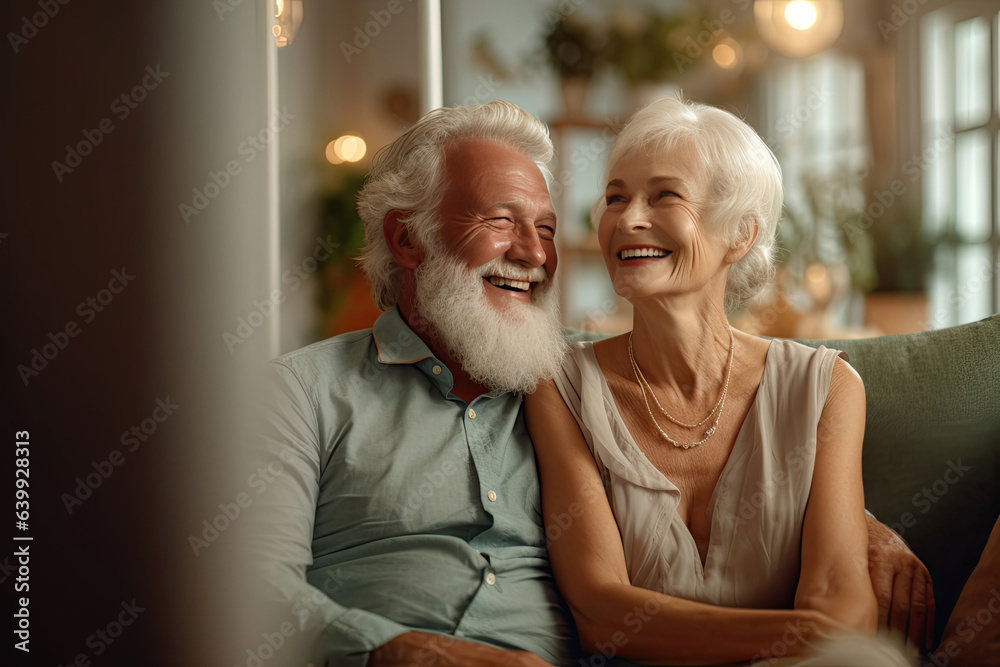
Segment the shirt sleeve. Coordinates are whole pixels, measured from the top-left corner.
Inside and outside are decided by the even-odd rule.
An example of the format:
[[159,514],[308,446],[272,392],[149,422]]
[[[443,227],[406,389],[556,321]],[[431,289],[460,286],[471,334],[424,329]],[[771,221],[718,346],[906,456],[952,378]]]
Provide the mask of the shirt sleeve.
[[268,471],[269,486],[254,501],[248,538],[254,564],[258,568],[266,607],[295,624],[301,649],[319,665],[366,665],[370,652],[411,629],[379,615],[362,609],[344,607],[328,594],[306,581],[306,568],[313,563],[311,546],[318,498],[322,456],[319,422],[315,405],[294,371],[279,362],[272,362],[270,377],[253,450],[262,459],[257,463]]

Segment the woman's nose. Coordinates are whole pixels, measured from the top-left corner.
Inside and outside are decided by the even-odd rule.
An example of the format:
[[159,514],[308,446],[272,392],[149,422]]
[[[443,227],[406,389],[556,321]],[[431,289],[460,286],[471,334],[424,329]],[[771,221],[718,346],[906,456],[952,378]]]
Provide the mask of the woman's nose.
[[650,225],[645,207],[639,201],[633,200],[622,213],[618,222],[619,230],[627,232],[648,229]]

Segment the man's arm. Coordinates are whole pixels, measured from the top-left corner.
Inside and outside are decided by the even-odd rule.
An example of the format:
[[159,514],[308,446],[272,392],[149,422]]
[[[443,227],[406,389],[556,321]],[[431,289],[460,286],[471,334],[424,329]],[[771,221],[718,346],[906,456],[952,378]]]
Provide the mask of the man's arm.
[[918,648],[933,649],[935,602],[932,581],[927,569],[898,534],[872,516],[867,514],[869,538],[869,570],[879,609],[879,627],[889,626],[900,631]]
[[313,402],[294,372],[280,363],[271,363],[259,430],[254,445],[255,466],[266,470],[268,483],[248,510],[251,559],[261,578],[263,603],[273,615],[268,624],[291,621],[296,627],[296,640],[302,650],[323,664],[330,660],[339,665],[365,665],[370,651],[407,632],[409,628],[367,610],[342,606],[335,601],[337,581],[330,580],[334,590],[321,590],[306,581],[306,569],[312,562],[312,540],[319,490],[321,451],[318,421]]
[[481,644],[459,640],[450,636],[432,635],[415,632],[409,632],[398,637],[372,652],[367,663],[368,667],[411,667],[424,665],[438,667],[464,667],[468,665],[475,665],[479,667],[544,667],[549,664],[530,652],[503,650]]
[[416,632],[388,618],[363,609],[346,607],[336,602],[338,581],[331,580],[331,588],[310,586],[305,577],[306,569],[312,562],[312,539],[319,489],[321,454],[318,421],[310,398],[294,372],[280,364],[272,363],[271,394],[266,401],[262,428],[255,452],[258,466],[269,471],[269,483],[251,507],[251,549],[263,581],[267,606],[275,612],[267,629],[273,631],[282,621],[295,623],[298,648],[320,664],[352,665],[376,667],[423,665],[465,665],[543,667],[547,664],[532,653],[508,651],[451,637]]

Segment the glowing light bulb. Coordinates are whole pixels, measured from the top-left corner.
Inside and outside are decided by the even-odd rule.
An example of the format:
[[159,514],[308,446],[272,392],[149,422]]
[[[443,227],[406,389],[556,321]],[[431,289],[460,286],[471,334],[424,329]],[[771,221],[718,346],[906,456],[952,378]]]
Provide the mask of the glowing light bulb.
[[816,9],[812,3],[807,0],[794,0],[786,5],[784,12],[785,19],[790,26],[795,29],[801,31],[805,31],[812,27],[817,21],[817,14]]
[[326,159],[333,164],[339,164],[343,162],[356,162],[362,159],[366,152],[366,143],[359,137],[351,135],[344,135],[335,140],[328,143],[325,150]]
[[712,57],[714,62],[719,66],[725,69],[732,69],[738,64],[739,56],[733,45],[727,42],[721,42],[712,49]]

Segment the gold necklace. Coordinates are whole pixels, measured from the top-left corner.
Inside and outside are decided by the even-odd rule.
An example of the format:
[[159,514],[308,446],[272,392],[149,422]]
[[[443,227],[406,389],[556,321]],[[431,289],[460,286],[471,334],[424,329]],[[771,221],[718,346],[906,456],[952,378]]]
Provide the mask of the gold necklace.
[[[730,326],[730,348],[725,382],[716,405],[706,417],[696,424],[688,424],[673,417],[664,409],[657,399],[651,386],[645,380],[634,357],[631,331],[629,336],[628,349],[631,364],[638,384],[639,384],[648,413],[654,425],[661,436],[674,446],[685,449],[696,447],[705,442],[713,435],[720,420],[723,411],[731,374],[734,351],[734,340],[732,328]],[[697,428],[705,423],[715,414],[715,419],[710,428],[706,430],[703,438],[697,442],[680,443],[669,436],[658,423],[651,408],[646,392],[647,386],[659,411],[669,420],[679,426],[691,429]]]

